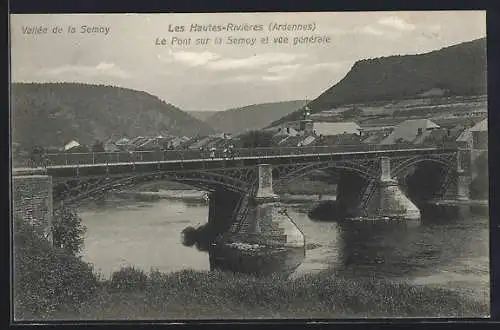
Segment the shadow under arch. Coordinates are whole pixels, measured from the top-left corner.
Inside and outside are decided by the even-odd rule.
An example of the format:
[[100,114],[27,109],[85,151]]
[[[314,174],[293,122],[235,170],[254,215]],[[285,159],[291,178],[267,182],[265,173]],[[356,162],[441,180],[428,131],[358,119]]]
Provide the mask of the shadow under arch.
[[168,181],[182,183],[195,188],[210,192],[220,189],[240,194],[244,194],[248,192],[255,181],[255,178],[250,178],[251,182],[248,182],[234,178],[228,175],[205,171],[191,171],[175,174],[166,172],[158,173],[151,173],[122,177],[124,176],[113,176],[93,178],[91,177],[57,182],[53,185],[55,205],[60,204],[56,202],[62,202],[66,205],[72,205],[87,199],[98,197],[112,190],[120,190],[124,188],[130,188],[139,186],[152,181]]
[[434,163],[450,169],[456,172],[456,157],[446,157],[435,155],[428,155],[426,156],[418,156],[410,158],[400,163],[392,169],[391,167],[391,176],[394,178],[399,178],[407,175],[411,173],[419,164],[424,163]]
[[391,177],[399,182],[400,186],[405,193],[421,210],[426,207],[431,199],[444,197],[451,185],[455,183],[458,176],[457,165],[455,156],[448,157],[427,155],[410,158],[400,163],[391,170]]
[[300,179],[317,171],[321,171],[331,178],[328,183],[337,185],[336,194],[336,200],[332,201],[320,202],[313,206],[309,213],[310,217],[316,220],[327,221],[339,220],[357,214],[360,198],[369,181],[377,180],[379,177],[379,164],[373,161],[367,164],[360,161],[331,161],[311,164],[294,168],[293,170],[280,177],[280,184],[285,185]]

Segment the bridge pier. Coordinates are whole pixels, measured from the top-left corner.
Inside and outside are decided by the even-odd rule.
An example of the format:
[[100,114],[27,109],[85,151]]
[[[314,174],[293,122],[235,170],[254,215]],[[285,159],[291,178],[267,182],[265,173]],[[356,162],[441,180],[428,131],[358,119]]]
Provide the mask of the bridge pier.
[[272,186],[272,166],[266,164],[258,165],[258,179],[252,193],[244,196],[236,217],[235,221],[229,230],[223,234],[215,245],[211,257],[211,265],[217,268],[241,272],[264,274],[269,273],[288,273],[296,269],[300,264],[305,256],[305,236],[286,213],[279,202],[279,196],[274,193]]
[[382,217],[391,217],[407,219],[409,220],[420,219],[421,214],[418,208],[403,192],[399,186],[397,181],[391,178],[390,158],[386,157],[382,157],[380,160],[380,178],[374,186],[371,199],[366,204],[366,212],[369,216]]
[[266,164],[258,165],[258,175],[257,186],[252,195],[247,196],[247,203],[246,208],[239,211],[246,212],[244,217],[233,227],[232,236],[236,238],[235,242],[241,243],[256,244],[268,247],[305,247],[304,236],[282,207],[279,201],[279,196],[274,193],[272,185],[272,166]]

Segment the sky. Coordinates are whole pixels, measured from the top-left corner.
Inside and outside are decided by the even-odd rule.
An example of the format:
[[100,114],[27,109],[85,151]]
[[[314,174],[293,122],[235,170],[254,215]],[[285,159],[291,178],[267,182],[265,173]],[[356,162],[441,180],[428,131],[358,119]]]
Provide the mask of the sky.
[[[77,82],[118,86],[148,92],[184,110],[216,111],[259,103],[292,100],[311,100],[341,80],[357,60],[394,55],[419,54],[486,36],[486,16],[484,11],[418,12],[250,13],[168,14],[18,14],[10,15],[11,53],[11,82]],[[192,23],[198,26],[219,25],[262,25],[262,31],[190,31]],[[300,31],[268,31],[275,25],[300,25],[314,30]],[[309,44],[293,44],[295,38],[304,37],[329,38],[329,42]],[[255,39],[255,44],[228,44],[230,38]],[[47,28],[46,33],[27,34],[28,27]],[[191,39],[189,45],[172,43],[172,38],[179,40]],[[275,38],[288,37],[288,43],[275,43]],[[206,44],[196,44],[197,40],[211,38]],[[215,38],[221,38],[223,44],[215,44]],[[74,33],[67,32],[70,27],[75,27]],[[267,36],[267,45],[260,41]],[[60,32],[53,33],[53,29],[58,27]],[[90,27],[89,33],[81,27]]]

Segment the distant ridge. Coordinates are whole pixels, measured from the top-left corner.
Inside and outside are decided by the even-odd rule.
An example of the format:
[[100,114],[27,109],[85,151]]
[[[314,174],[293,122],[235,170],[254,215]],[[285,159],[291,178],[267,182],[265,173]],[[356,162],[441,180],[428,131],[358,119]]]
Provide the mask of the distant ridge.
[[35,145],[54,146],[61,146],[73,139],[86,144],[91,144],[97,139],[104,140],[112,136],[125,136],[129,137],[154,135],[159,133],[177,135],[206,135],[213,132],[209,125],[193,117],[176,107],[161,100],[156,97],[145,92],[111,86],[82,84],[78,83],[13,83],[12,88],[12,119],[13,141],[27,147]]
[[235,134],[251,130],[256,130],[264,128],[272,122],[299,109],[305,105],[307,101],[303,100],[296,100],[292,101],[288,101],[268,103],[257,104],[217,112],[209,117],[205,120],[211,127],[217,131]]
[[200,120],[204,121],[209,117],[213,115],[219,111],[186,111],[188,114]]
[[[384,57],[357,61],[342,80],[325,91],[319,96],[308,104],[312,114],[341,105],[364,102],[388,100],[397,100],[411,98],[436,90],[443,90],[446,95],[482,95],[487,93],[486,50],[486,37],[436,50],[425,54]],[[297,111],[275,121],[273,125],[300,118],[301,112]]]

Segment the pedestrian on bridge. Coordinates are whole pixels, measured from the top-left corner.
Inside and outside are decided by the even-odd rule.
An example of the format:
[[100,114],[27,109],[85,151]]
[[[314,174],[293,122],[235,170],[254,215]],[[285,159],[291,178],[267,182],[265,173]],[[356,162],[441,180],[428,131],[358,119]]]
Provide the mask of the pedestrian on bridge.
[[45,149],[39,146],[35,146],[32,151],[30,156],[29,165],[31,167],[43,166],[43,157],[45,157]]
[[234,159],[235,155],[234,154],[234,145],[230,144],[232,145],[229,145],[228,149],[229,157],[230,159]]

